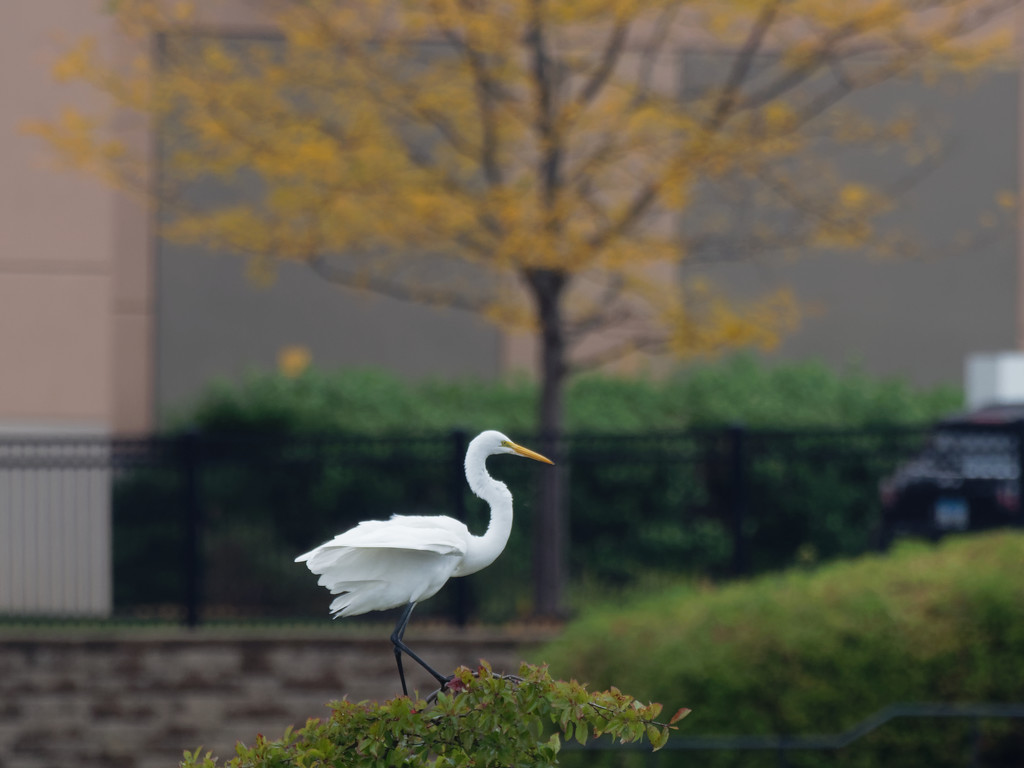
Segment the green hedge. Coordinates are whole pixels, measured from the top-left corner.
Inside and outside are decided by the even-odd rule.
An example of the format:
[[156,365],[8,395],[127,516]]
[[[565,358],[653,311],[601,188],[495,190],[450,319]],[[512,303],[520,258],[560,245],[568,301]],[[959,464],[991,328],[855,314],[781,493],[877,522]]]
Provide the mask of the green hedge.
[[[746,448],[748,568],[757,572],[863,552],[878,518],[877,479],[914,451],[922,432],[873,427],[862,434],[833,431],[871,425],[925,421],[955,408],[957,392],[943,389],[918,392],[905,384],[853,374],[840,376],[817,364],[768,367],[742,356],[657,381],[590,376],[573,380],[567,401],[571,439],[567,444],[571,601],[586,602],[592,594],[680,575],[721,576],[733,569],[731,498],[736,489],[726,422],[743,421],[752,426]],[[465,494],[472,531],[486,527],[486,509],[466,491],[449,429],[497,427],[530,445],[535,387],[524,380],[408,382],[379,371],[358,370],[329,373],[311,371],[295,379],[255,375],[242,385],[216,384],[193,408],[172,420],[173,427],[196,426],[202,431],[200,490],[206,515],[206,597],[211,604],[279,615],[320,615],[325,596],[291,559],[298,553],[362,519],[385,518],[394,513],[452,514],[456,492]],[[119,476],[115,494],[116,603],[125,608],[173,603],[185,591],[180,565],[184,541],[179,514],[184,490],[173,444],[163,463]],[[517,523],[499,564],[459,586],[467,591],[474,618],[501,621],[530,612],[531,535],[537,466],[495,459],[491,470],[514,490]],[[453,597],[449,588],[423,610],[447,613]],[[518,585],[498,590],[502,599],[485,598],[497,583]],[[767,426],[802,427],[801,433],[773,432]],[[154,558],[167,560],[161,568],[150,568]]]
[[[615,685],[671,706],[692,707],[685,734],[817,734],[842,732],[893,702],[1024,702],[1024,584],[1018,576],[1024,557],[1024,533],[950,537],[937,547],[906,544],[890,556],[871,556],[833,564],[814,571],[796,570],[720,587],[681,585],[588,611],[536,658],[549,663],[555,676],[574,677],[595,686]],[[791,753],[789,765],[908,766],[936,767],[968,765],[973,745],[969,722],[900,720],[836,754]],[[992,721],[982,724],[979,765],[1024,765],[1021,724]],[[704,765],[775,765],[776,755],[709,753],[694,762]]]
[[[768,366],[749,356],[742,355],[684,370],[660,380],[589,375],[572,379],[566,392],[566,431],[610,434],[660,432],[737,423],[755,427],[848,427],[881,424],[912,424],[930,421],[960,407],[962,396],[955,387],[918,389],[899,379],[875,378],[853,370],[838,374],[819,362]],[[293,379],[275,374],[253,374],[239,384],[219,381],[193,403],[187,404],[166,419],[170,430],[192,425],[207,429],[309,433],[336,431],[369,435],[431,433],[461,427],[471,431],[494,428],[519,437],[536,433],[536,384],[522,378],[490,381],[472,379],[407,381],[384,371],[359,369],[326,372],[313,369]]]

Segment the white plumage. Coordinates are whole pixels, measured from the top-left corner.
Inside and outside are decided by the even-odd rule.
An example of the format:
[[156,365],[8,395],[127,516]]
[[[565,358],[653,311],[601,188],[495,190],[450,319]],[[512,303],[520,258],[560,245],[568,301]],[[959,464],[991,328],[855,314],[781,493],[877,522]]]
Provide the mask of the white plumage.
[[435,595],[451,577],[469,575],[491,564],[504,549],[512,527],[512,496],[505,484],[490,477],[485,466],[487,456],[504,453],[520,455],[551,464],[550,460],[515,443],[497,431],[484,431],[469,443],[465,460],[466,477],[472,491],[490,505],[491,517],[487,531],[481,536],[474,536],[462,522],[446,516],[394,516],[385,521],[365,521],[297,558],[319,577],[318,582],[336,596],[329,608],[334,617],[348,616],[405,606],[392,637],[404,692],[405,683],[401,660],[403,650],[443,683],[446,679],[435,672],[405,646],[402,637],[414,604]]
[[318,584],[337,596],[329,608],[334,617],[358,615],[369,611],[395,608],[432,597],[454,573],[469,547],[471,534],[465,525],[449,517],[415,517],[395,515],[388,521],[366,521],[300,557],[314,574],[319,574]]

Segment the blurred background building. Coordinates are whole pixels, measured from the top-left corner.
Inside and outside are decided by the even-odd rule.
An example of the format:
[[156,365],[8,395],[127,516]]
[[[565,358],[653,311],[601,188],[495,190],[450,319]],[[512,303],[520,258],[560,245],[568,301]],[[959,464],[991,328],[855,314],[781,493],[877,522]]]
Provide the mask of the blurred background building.
[[[492,376],[532,366],[529,345],[462,311],[433,309],[351,291],[329,284],[301,265],[283,265],[274,283],[262,286],[247,278],[245,260],[157,242],[146,207],[96,180],[55,167],[42,143],[19,130],[27,118],[51,118],[67,104],[96,107],[101,94],[55,83],[50,67],[70,42],[88,33],[117,55],[118,42],[100,3],[56,0],[46,4],[8,3],[0,7],[0,277],[0,426],[3,430],[133,434],[153,429],[163,411],[193,397],[210,379],[277,367],[282,348],[305,348],[319,367],[380,365],[411,376],[435,374]],[[772,354],[780,359],[820,358],[838,366],[854,363],[870,373],[900,375],[920,384],[960,383],[965,358],[973,352],[1019,348],[1020,248],[1014,227],[997,223],[991,213],[997,200],[1016,201],[1019,185],[1021,78],[1018,70],[980,72],[968,80],[931,87],[894,81],[858,97],[865,111],[880,115],[913,103],[945,139],[945,160],[906,192],[893,219],[919,234],[926,255],[914,259],[875,258],[868,254],[822,257],[781,264],[724,264],[704,269],[738,294],[776,284],[790,285],[810,309],[801,327]],[[716,54],[694,50],[681,53],[682,88],[699,87],[717,72]],[[966,249],[954,247],[961,233],[982,231],[982,243]],[[136,141],[154,141],[136,126]]]

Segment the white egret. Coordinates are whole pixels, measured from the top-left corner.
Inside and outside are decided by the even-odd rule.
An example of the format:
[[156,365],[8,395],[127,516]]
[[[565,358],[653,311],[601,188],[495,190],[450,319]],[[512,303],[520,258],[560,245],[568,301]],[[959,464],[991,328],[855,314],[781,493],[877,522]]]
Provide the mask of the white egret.
[[488,475],[485,464],[487,457],[497,454],[513,454],[552,464],[552,460],[519,445],[497,431],[485,431],[470,441],[465,458],[465,474],[471,490],[490,505],[490,522],[483,536],[474,536],[462,522],[447,516],[411,516],[395,515],[384,521],[365,521],[297,558],[295,562],[305,562],[312,573],[319,575],[318,583],[336,596],[329,608],[335,618],[405,606],[391,637],[404,695],[408,695],[402,661],[403,652],[427,670],[442,686],[450,679],[436,672],[404,644],[403,636],[414,606],[437,593],[450,578],[472,574],[491,564],[502,553],[510,535],[513,517],[512,496],[506,485]]

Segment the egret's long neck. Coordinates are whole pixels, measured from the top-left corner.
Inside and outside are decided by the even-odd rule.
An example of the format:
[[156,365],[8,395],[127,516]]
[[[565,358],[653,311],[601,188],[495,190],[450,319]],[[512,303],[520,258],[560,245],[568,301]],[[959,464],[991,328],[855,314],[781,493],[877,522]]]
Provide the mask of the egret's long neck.
[[488,527],[483,536],[473,536],[471,546],[456,574],[461,576],[476,572],[492,563],[504,549],[510,535],[513,521],[513,506],[512,495],[505,484],[493,478],[487,473],[485,462],[487,455],[481,450],[474,450],[475,446],[471,443],[465,462],[466,477],[471,490],[478,496],[489,504],[491,513]]

